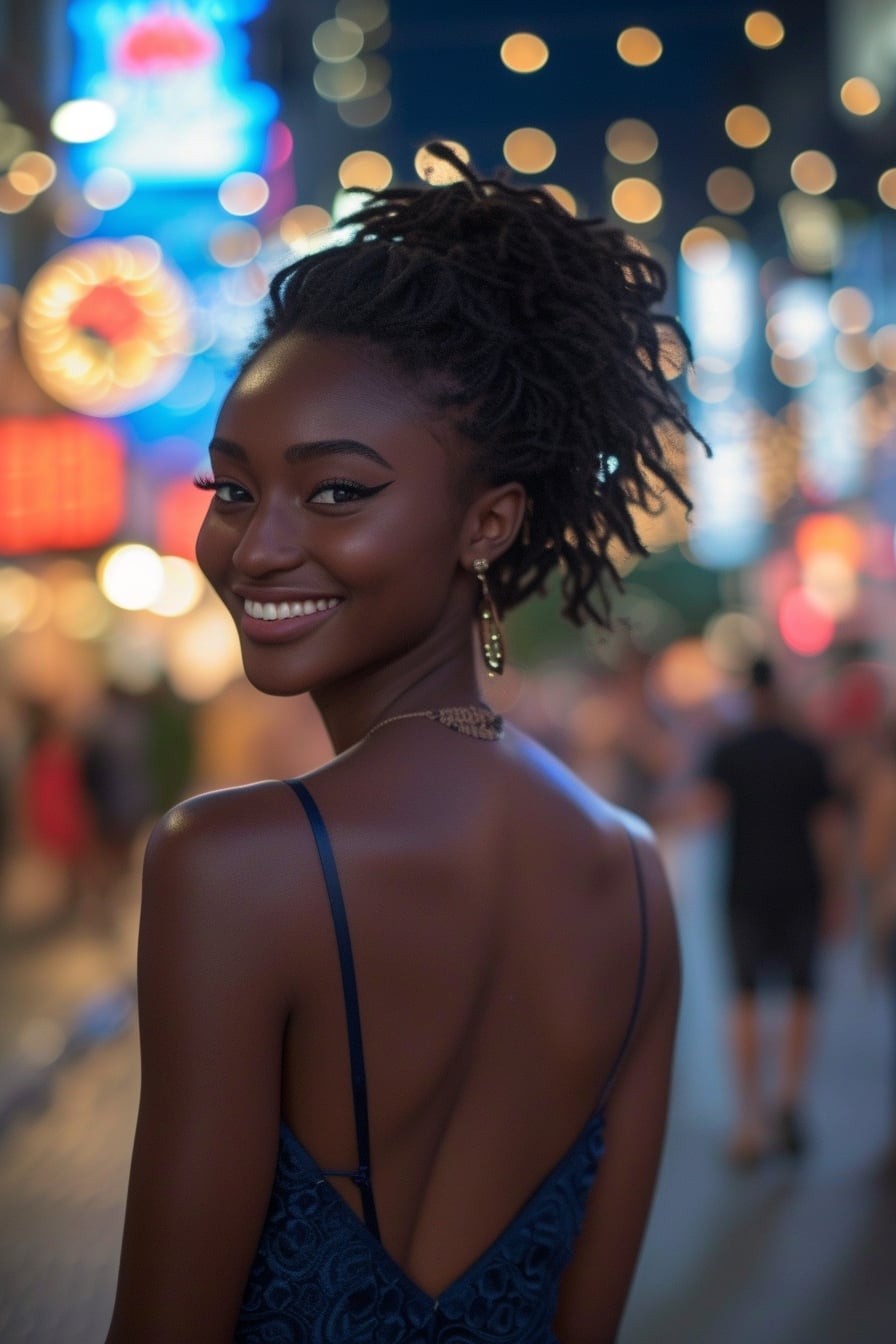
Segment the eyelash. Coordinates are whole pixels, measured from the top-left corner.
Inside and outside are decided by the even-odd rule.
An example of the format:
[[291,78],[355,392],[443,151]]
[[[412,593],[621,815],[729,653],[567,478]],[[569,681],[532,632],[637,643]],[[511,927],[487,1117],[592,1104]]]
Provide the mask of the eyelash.
[[[342,489],[351,493],[354,499],[339,501],[337,503],[348,503],[374,496],[384,489],[385,485],[369,487],[345,478],[338,478],[325,481],[316,486],[309,498],[312,502],[322,491]],[[228,486],[241,490],[244,488],[230,482],[218,480],[208,474],[199,472],[194,476],[193,483],[196,488],[205,491],[216,491]]]

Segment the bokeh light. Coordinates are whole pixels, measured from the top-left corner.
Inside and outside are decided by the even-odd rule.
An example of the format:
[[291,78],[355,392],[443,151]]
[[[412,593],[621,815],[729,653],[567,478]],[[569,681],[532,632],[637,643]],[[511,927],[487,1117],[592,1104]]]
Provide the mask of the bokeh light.
[[82,98],[65,102],[59,106],[50,118],[50,129],[56,138],[67,143],[90,143],[105,137],[114,129],[117,118],[114,108],[105,101],[91,98]]
[[662,194],[655,184],[643,178],[632,177],[623,179],[614,188],[611,195],[611,201],[613,208],[619,217],[631,223],[644,223],[658,217],[663,205]]
[[878,193],[883,203],[892,209],[896,209],[896,168],[884,170],[878,181]]
[[662,42],[654,31],[645,27],[631,27],[624,30],[617,40],[617,51],[622,60],[628,64],[641,67],[652,65],[659,60],[663,50]]
[[329,228],[332,221],[328,212],[318,205],[304,204],[292,208],[281,219],[278,226],[279,235],[283,242],[296,250],[303,250],[306,240],[315,234]]
[[855,287],[842,287],[832,294],[828,303],[828,312],[833,324],[839,331],[847,333],[863,332],[869,327],[873,316],[873,310],[870,299],[862,290]]
[[545,184],[544,190],[556,200],[570,215],[575,216],[577,213],[577,203],[573,194],[565,187],[554,184]]
[[206,591],[205,581],[196,563],[177,555],[160,556],[162,579],[158,594],[147,604],[147,609],[155,614],[171,618],[184,615],[195,608]]
[[689,230],[682,239],[680,246],[681,255],[690,268],[702,274],[710,275],[719,273],[726,268],[731,257],[731,246],[727,238],[717,229],[707,226],[698,226]]
[[748,40],[757,47],[764,49],[773,49],[781,44],[785,35],[785,29],[780,19],[773,12],[761,10],[752,12],[745,21],[744,28]]
[[764,112],[752,105],[737,105],[729,111],[725,119],[725,131],[731,141],[743,148],[756,148],[767,141],[771,133],[771,127],[769,119]]
[[501,45],[500,56],[503,63],[507,68],[517,73],[532,73],[542,68],[548,62],[549,52],[547,44],[537,35],[526,32],[520,32],[508,36]]
[[781,636],[787,647],[796,654],[804,656],[814,656],[821,653],[831,645],[835,631],[835,623],[827,613],[820,610],[801,586],[790,590],[782,598],[778,612],[778,625]]
[[250,224],[235,221],[217,227],[212,232],[207,243],[209,255],[220,265],[226,267],[234,267],[246,264],[257,256],[261,249],[262,239],[258,230]]
[[109,549],[101,558],[97,567],[97,580],[103,594],[113,605],[126,610],[140,610],[146,608],[160,596],[164,580],[164,571],[161,558],[151,547],[136,543],[126,543]]
[[334,9],[337,17],[346,19],[355,24],[366,34],[373,32],[387,22],[389,15],[388,5],[385,0],[339,0]]
[[[417,151],[414,161],[414,167],[418,176],[432,185],[446,185],[461,179],[461,175],[455,167],[448,162],[436,156],[424,146]],[[450,140],[441,141],[463,162],[470,163],[470,153],[462,143]]]
[[386,188],[392,180],[393,168],[389,159],[378,151],[362,150],[353,153],[344,158],[338,167],[338,176],[341,186],[347,190],[356,190],[377,191]]
[[364,61],[356,57],[338,64],[322,62],[317,65],[313,74],[314,87],[319,96],[328,101],[337,102],[355,98],[362,94],[367,78],[367,69]]
[[533,174],[545,171],[553,162],[556,156],[556,145],[551,136],[542,130],[532,127],[525,127],[514,130],[506,137],[503,147],[504,156],[508,164],[519,173]]
[[605,136],[605,143],[611,155],[621,162],[628,164],[638,164],[648,161],[656,152],[658,145],[658,136],[650,125],[642,120],[634,118],[624,118],[613,123],[608,129]]
[[13,158],[8,170],[8,181],[17,191],[26,195],[36,195],[48,189],[57,177],[57,168],[53,159],[48,155],[39,151],[27,151]]
[[341,63],[352,59],[360,53],[364,44],[364,33],[358,24],[351,20],[343,17],[335,17],[319,23],[312,36],[312,47],[320,61],[334,63]]
[[876,85],[869,79],[862,77],[854,77],[846,80],[840,91],[840,97],[844,107],[850,112],[858,116],[867,116],[872,114],[880,108],[881,100],[880,93]]
[[752,180],[746,172],[735,167],[722,167],[715,170],[709,175],[706,186],[707,197],[716,209],[729,214],[741,214],[751,206],[755,197],[755,190]]
[[83,195],[88,204],[98,210],[106,211],[118,208],[130,198],[134,190],[134,183],[129,174],[116,166],[105,166],[97,169],[88,175],[83,184]]
[[245,216],[256,213],[264,207],[270,196],[269,186],[262,176],[253,172],[241,171],[229,175],[218,187],[218,198],[223,208],[232,215]]
[[888,324],[878,329],[871,339],[871,347],[876,361],[881,367],[896,373],[896,325]]
[[797,155],[792,161],[790,171],[794,184],[803,192],[813,195],[820,195],[829,190],[836,182],[837,174],[832,160],[821,151],[807,150]]

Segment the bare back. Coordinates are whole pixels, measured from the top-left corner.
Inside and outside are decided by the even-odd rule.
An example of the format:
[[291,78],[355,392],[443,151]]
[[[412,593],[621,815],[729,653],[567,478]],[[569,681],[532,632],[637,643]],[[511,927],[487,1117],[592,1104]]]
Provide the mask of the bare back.
[[[631,832],[645,871],[650,944],[645,989],[633,1037],[607,1107],[607,1152],[590,1197],[581,1250],[567,1272],[558,1313],[569,1321],[562,1342],[613,1336],[574,1332],[595,1322],[594,1260],[602,1258],[602,1310],[614,1331],[637,1254],[656,1171],[668,1070],[678,986],[674,929],[664,884],[645,828],[594,797],[548,754],[514,732],[493,745],[462,739],[436,725],[396,725],[306,779],[329,831],[345,901],[357,978],[369,1097],[373,1181],[383,1247],[411,1281],[435,1298],[492,1244],[536,1188],[572,1147],[600,1103],[632,1019],[644,937]],[[336,942],[325,885],[308,820],[285,784],[270,783],[196,800],[182,836],[192,832],[197,864],[206,869],[211,858],[202,835],[217,836],[218,896],[229,914],[200,921],[239,943],[242,961],[257,966],[232,1003],[233,1025],[264,1021],[271,1039],[269,1073],[276,1053],[281,1118],[323,1170],[351,1171],[358,1163],[346,1021]],[[270,1183],[275,1155],[269,1135],[261,1144],[253,1181]],[[360,1194],[348,1179],[328,1178],[360,1216]],[[638,1112],[660,1116],[638,1134]],[[608,1220],[602,1204],[618,1206]],[[264,1206],[255,1199],[255,1226]]]

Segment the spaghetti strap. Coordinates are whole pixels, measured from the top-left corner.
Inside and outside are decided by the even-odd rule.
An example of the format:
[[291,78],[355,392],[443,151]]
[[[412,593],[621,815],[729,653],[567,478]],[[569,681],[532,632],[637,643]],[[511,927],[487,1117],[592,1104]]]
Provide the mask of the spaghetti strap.
[[636,879],[640,926],[640,942],[637,978],[633,1004],[623,1040],[603,1088],[598,1105],[598,1112],[602,1111],[619,1071],[636,1027],[645,982],[648,946],[648,930],[646,896],[641,861],[633,834],[626,827],[626,832],[632,852]]
[[375,1238],[380,1241],[378,1224],[371,1182],[369,1126],[366,1077],[358,995],[349,929],[336,863],[326,826],[314,799],[304,784],[298,780],[286,780],[288,784],[304,808],[311,826],[326,886],[338,949],[347,1028],[357,1149],[359,1166],[355,1171],[321,1169],[324,1174],[350,1177],[360,1189],[365,1225]]

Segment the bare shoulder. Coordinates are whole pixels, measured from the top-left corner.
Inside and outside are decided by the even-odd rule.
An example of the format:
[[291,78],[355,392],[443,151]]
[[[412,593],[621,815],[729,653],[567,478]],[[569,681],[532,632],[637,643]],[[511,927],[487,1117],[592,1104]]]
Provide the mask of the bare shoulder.
[[311,837],[301,819],[295,798],[281,781],[265,782],[203,794],[177,804],[157,822],[148,839],[144,863],[143,915],[146,919],[205,927],[212,939],[246,938],[255,943],[266,941],[296,916],[306,875],[314,871]]

